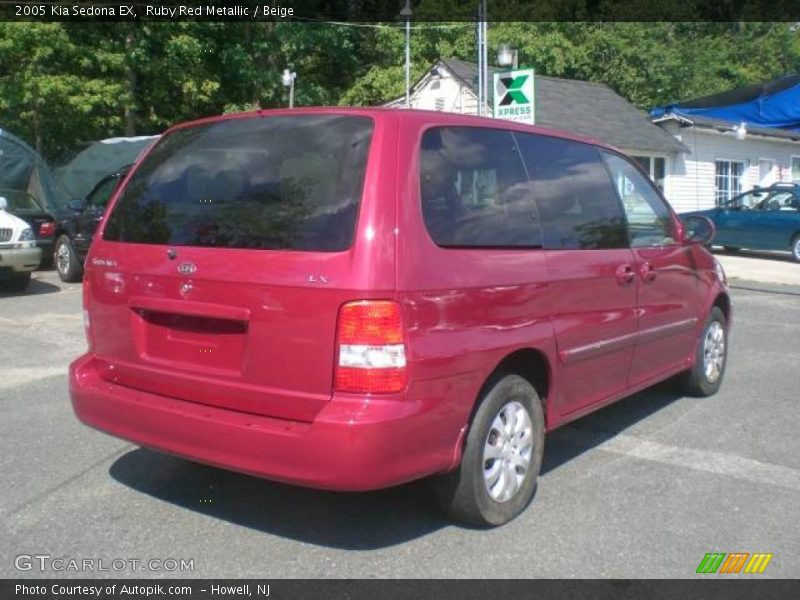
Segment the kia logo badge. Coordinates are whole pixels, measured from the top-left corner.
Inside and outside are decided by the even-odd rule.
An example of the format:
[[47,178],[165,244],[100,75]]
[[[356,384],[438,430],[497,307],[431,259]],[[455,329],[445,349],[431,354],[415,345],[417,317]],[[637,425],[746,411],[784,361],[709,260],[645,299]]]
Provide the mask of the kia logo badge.
[[193,263],[189,262],[183,262],[178,265],[177,268],[178,273],[182,275],[193,275],[196,271],[196,267]]

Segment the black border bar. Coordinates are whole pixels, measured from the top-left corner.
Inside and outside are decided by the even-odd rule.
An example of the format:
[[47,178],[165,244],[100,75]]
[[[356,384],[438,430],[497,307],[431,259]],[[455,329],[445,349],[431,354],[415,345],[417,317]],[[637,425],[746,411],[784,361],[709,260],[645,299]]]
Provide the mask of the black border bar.
[[172,579],[150,580],[112,579],[81,579],[0,580],[0,598],[7,600],[138,600],[197,600],[216,599],[239,600],[287,599],[320,600],[489,600],[508,598],[546,600],[556,599],[625,600],[639,598],[650,600],[685,599],[722,600],[751,599],[768,600],[800,597],[800,580],[767,580],[749,576],[723,579],[704,577],[688,580],[280,580],[198,580]]
[[[314,24],[335,22],[350,23],[398,23],[405,0],[229,0],[187,1],[95,0],[0,0],[0,21],[56,22],[75,21],[95,22],[210,21],[218,22],[291,21]],[[800,0],[487,0],[488,21],[550,22],[554,21],[707,22],[800,22]],[[470,22],[475,20],[478,0],[412,0],[412,22]]]

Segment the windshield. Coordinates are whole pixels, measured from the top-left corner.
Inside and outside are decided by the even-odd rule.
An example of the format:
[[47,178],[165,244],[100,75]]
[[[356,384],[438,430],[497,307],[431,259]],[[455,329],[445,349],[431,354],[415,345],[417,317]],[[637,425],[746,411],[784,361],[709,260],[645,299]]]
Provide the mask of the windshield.
[[729,199],[730,200],[724,205],[729,208],[753,208],[759,204],[765,197],[766,193],[764,190],[754,190]]
[[351,245],[359,205],[373,124],[370,118],[338,115],[297,115],[231,119],[180,129],[168,135],[153,149],[128,182],[109,219],[103,239],[120,242],[212,247],[333,251],[344,250]]
[[800,204],[792,191],[784,189],[761,189],[748,192],[735,197],[728,201],[725,206],[728,208],[736,208],[760,210],[796,210]]

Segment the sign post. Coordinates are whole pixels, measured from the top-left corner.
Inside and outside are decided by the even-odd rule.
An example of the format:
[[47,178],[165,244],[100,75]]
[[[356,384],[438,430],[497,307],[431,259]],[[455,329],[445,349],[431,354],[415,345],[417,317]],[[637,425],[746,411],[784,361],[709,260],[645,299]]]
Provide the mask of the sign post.
[[534,73],[534,69],[521,69],[504,72],[494,73],[494,89],[493,99],[494,117],[529,124],[535,124]]

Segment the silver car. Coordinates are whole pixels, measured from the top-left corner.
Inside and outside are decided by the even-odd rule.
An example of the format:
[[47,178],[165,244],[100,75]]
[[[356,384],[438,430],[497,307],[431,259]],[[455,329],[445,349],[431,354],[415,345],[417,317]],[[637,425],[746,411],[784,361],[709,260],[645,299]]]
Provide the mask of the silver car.
[[42,250],[36,246],[35,237],[31,228],[25,221],[7,212],[8,203],[5,197],[0,196],[0,291],[24,291],[30,282],[32,272],[40,265]]

